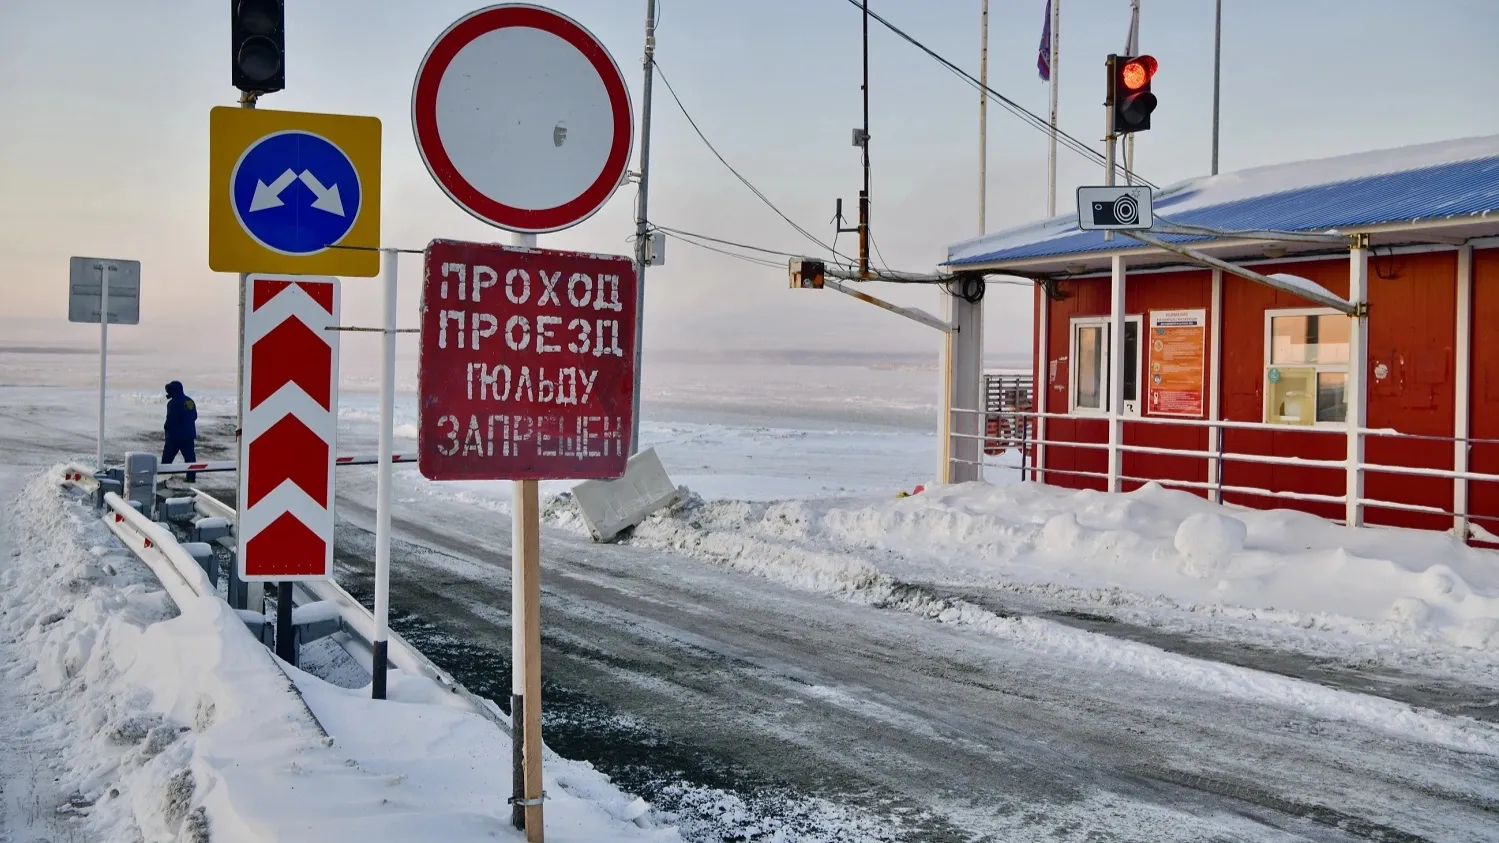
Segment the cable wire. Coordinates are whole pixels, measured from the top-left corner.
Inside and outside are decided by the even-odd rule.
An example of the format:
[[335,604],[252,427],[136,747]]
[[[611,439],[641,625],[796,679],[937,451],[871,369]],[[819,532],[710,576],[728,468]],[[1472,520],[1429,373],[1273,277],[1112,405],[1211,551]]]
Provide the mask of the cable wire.
[[668,233],[684,237],[691,237],[720,244],[788,258],[806,257],[804,255],[750,245],[702,234],[686,231],[668,226],[651,223],[652,228],[661,230]]
[[796,231],[824,250],[847,260],[851,260],[798,224],[778,208],[769,198],[728,162],[706,136],[680,99],[658,61],[654,62],[656,71],[679,109],[697,135],[719,161],[743,184],[768,207]]
[[760,266],[772,268],[784,268],[784,264],[758,257],[734,252],[698,241],[680,233],[666,231],[669,237],[680,242]]
[[[1049,122],[982,82],[871,9],[868,15],[893,33],[928,55],[975,89],[985,94],[1028,124],[1049,134],[1053,131]],[[1062,145],[1102,166],[1107,166],[1107,160],[1104,155],[1058,127],[1055,134]],[[1116,164],[1118,169],[1136,182],[1154,189],[1160,189],[1157,185]],[[847,0],[852,6],[863,10],[863,0]]]

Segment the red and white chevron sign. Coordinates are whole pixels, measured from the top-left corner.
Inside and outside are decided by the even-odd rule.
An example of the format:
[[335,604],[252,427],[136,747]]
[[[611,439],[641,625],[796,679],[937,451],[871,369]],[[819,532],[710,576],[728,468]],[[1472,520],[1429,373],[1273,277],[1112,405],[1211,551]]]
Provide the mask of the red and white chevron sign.
[[293,581],[331,578],[332,571],[334,520],[333,502],[337,420],[338,331],[326,330],[337,324],[340,296],[337,278],[301,276],[250,275],[247,289],[242,405],[244,414],[240,458],[243,469],[237,533],[239,575],[246,581]]

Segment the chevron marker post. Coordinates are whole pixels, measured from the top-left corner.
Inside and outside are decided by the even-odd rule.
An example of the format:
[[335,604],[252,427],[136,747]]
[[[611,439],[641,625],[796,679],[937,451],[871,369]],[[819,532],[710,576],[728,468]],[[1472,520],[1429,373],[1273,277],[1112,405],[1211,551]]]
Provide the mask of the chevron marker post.
[[242,580],[287,582],[331,578],[332,571],[334,523],[333,500],[337,421],[338,332],[326,330],[337,324],[340,300],[338,279],[324,277],[250,275],[245,329],[243,401],[244,417],[240,461],[244,474],[239,512],[237,567]]

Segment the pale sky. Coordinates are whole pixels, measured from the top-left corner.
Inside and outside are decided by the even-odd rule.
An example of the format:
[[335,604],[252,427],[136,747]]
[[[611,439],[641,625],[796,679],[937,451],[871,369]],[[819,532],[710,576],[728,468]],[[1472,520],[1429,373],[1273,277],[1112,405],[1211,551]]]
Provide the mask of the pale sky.
[[[228,3],[218,0],[0,0],[0,315],[56,320],[59,336],[92,337],[87,328],[65,324],[68,256],[132,258],[143,261],[142,325],[112,334],[127,345],[197,345],[213,357],[233,355],[234,277],[208,271],[206,255],[208,111],[237,98],[230,83]],[[1499,132],[1494,79],[1499,79],[1499,3],[1483,0],[1224,0],[1222,163],[1224,169]],[[662,0],[657,59],[695,119],[726,157],[798,223],[827,240],[836,197],[852,212],[861,168],[849,131],[860,123],[859,13],[847,0]],[[371,115],[384,121],[383,223],[385,245],[419,249],[434,237],[504,242],[509,234],[488,228],[452,204],[432,182],[415,152],[408,114],[413,73],[428,45],[453,20],[478,6],[473,0],[288,0],[288,90],[261,99],[262,108]],[[871,145],[875,238],[892,268],[929,272],[950,243],[976,235],[977,94],[945,69],[872,23]],[[665,266],[648,271],[647,344],[655,349],[828,348],[911,351],[937,348],[933,331],[832,292],[789,291],[784,269],[756,266],[672,241]],[[1208,173],[1210,150],[1213,0],[1142,0],[1142,48],[1160,61],[1154,129],[1139,136],[1137,170],[1158,185]],[[786,251],[817,251],[738,183],[697,139],[658,79],[654,108],[651,218],[661,224]],[[1103,57],[1125,45],[1129,0],[1062,0],[1061,126],[1091,144],[1102,135]],[[1046,136],[990,106],[989,230],[1028,222],[1046,211]],[[1034,69],[1045,0],[992,0],[990,85],[1036,112],[1045,113],[1048,90]],[[872,8],[966,69],[977,73],[979,0],[872,0]],[[627,75],[639,119],[644,0],[552,0],[602,39]],[[629,185],[587,224],[541,239],[541,245],[628,254],[635,188]],[[993,285],[987,300],[987,346],[994,352],[1025,351],[1031,339],[1030,290]],[[349,278],[344,289],[345,324],[374,324],[379,315],[379,281]],[[1059,152],[1059,209],[1070,208],[1075,186],[1100,181],[1100,169],[1064,148]],[[420,258],[402,258],[401,322],[415,326]],[[875,285],[874,292],[935,311],[937,293]]]

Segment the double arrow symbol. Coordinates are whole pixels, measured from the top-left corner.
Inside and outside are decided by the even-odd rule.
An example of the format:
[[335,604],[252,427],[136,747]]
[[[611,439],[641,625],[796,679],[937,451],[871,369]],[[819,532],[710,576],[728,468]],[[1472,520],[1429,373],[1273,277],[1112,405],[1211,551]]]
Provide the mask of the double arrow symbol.
[[299,179],[311,190],[315,197],[312,207],[341,217],[345,214],[337,184],[325,188],[309,170],[304,170],[299,176],[293,169],[287,169],[269,185],[258,179],[249,210],[252,212],[282,206],[280,195],[291,183]]

